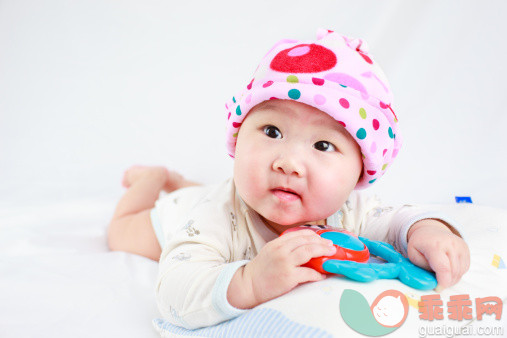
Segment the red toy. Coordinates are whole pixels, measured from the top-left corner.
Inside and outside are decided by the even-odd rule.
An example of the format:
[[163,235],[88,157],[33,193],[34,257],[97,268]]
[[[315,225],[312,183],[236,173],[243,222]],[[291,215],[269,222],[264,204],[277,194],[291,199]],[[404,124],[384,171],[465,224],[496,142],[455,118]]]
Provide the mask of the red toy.
[[334,229],[319,225],[304,225],[297,227],[288,229],[281,234],[281,236],[289,232],[303,230],[307,229],[312,230],[322,237],[333,241],[334,245],[337,250],[335,254],[331,256],[325,256],[313,258],[303,266],[312,268],[324,274],[332,274],[322,269],[322,267],[324,262],[330,259],[353,261],[360,263],[366,263],[369,259],[370,256],[369,251],[365,244],[359,240],[355,234],[342,229]]

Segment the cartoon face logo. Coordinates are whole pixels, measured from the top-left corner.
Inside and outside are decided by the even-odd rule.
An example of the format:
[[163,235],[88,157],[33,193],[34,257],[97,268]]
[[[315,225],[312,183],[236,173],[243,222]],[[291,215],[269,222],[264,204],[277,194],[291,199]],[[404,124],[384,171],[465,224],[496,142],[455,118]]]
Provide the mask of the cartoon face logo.
[[388,327],[399,327],[405,320],[408,313],[408,302],[404,294],[396,290],[388,290],[379,294],[371,306],[372,313],[376,321],[383,326]]
[[408,302],[406,296],[399,291],[390,289],[379,294],[370,306],[365,297],[357,291],[350,289],[345,289],[340,299],[340,313],[343,319],[348,326],[355,331],[367,336],[377,337],[386,335],[398,329],[402,326],[406,319],[408,314]]

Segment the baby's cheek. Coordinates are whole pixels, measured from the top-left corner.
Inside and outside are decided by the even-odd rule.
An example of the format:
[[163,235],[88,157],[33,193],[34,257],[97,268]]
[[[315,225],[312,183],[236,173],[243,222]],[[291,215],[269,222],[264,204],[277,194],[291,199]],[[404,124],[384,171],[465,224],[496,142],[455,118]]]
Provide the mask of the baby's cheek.
[[321,179],[319,183],[312,187],[312,199],[311,203],[314,209],[319,212],[319,216],[323,215],[327,217],[333,214],[340,209],[347,199],[350,193],[349,188],[345,188],[341,181]]
[[258,194],[260,180],[261,176],[259,168],[255,165],[256,161],[251,158],[245,159],[244,157],[241,161],[235,163],[234,172],[234,179],[238,190],[244,199],[252,198]]

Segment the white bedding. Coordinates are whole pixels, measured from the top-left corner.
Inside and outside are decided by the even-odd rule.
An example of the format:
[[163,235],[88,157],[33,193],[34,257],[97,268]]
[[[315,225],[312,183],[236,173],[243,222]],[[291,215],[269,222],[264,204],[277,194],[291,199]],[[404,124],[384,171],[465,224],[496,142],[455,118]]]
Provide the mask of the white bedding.
[[106,227],[114,207],[114,201],[79,201],[47,205],[35,208],[21,208],[0,211],[0,337],[157,337],[150,321],[159,314],[155,302],[153,285],[157,271],[157,263],[146,258],[121,252],[110,252],[107,247],[106,236]]
[[[82,200],[33,208],[4,209],[0,214],[0,336],[8,338],[31,337],[113,337],[158,337],[155,327],[165,327],[168,333],[173,329],[162,321],[151,321],[159,317],[154,296],[154,286],[158,263],[139,256],[118,252],[108,252],[106,242],[106,226],[116,201],[110,200],[86,201]],[[415,299],[422,294],[434,293],[414,290],[394,280],[383,280],[363,284],[336,277],[317,283],[304,285],[284,296],[265,304],[232,322],[220,325],[214,330],[227,329],[228,334],[238,329],[245,335],[249,332],[255,337],[260,331],[247,331],[254,328],[275,337],[282,332],[305,332],[301,328],[312,329],[312,336],[338,336],[341,332],[354,333],[343,321],[340,315],[339,301],[344,288],[356,290],[366,297],[370,304],[381,291],[388,289],[399,290]],[[492,265],[495,254],[507,262],[507,210],[471,205],[447,205],[442,208],[461,223],[471,248],[472,262],[470,270],[458,284],[442,293],[441,297],[445,304],[451,295],[468,294],[472,300],[476,297],[497,296],[507,302],[507,269]],[[411,306],[407,320],[392,336],[414,336],[421,325],[430,325],[419,319],[417,309]],[[487,316],[481,321],[474,321],[471,325],[502,326],[507,329],[505,307],[501,321],[497,322]],[[459,321],[454,323],[444,320],[431,325],[465,326],[469,321]],[[267,319],[276,318],[279,326],[269,326]],[[178,331],[183,337],[190,332]],[[247,320],[254,318],[255,327]],[[205,330],[204,336],[211,334]]]

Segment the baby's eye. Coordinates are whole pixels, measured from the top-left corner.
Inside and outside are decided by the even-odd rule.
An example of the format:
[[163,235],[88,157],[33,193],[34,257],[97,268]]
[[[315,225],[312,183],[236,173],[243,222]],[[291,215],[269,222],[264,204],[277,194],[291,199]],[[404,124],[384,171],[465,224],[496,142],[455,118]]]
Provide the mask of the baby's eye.
[[268,137],[278,139],[282,138],[282,135],[278,128],[274,126],[270,125],[269,126],[265,126],[263,129],[264,132]]
[[319,141],[315,143],[313,147],[318,150],[326,152],[327,151],[336,151],[336,149],[334,145],[327,141]]

